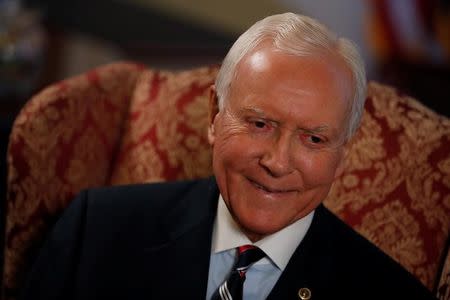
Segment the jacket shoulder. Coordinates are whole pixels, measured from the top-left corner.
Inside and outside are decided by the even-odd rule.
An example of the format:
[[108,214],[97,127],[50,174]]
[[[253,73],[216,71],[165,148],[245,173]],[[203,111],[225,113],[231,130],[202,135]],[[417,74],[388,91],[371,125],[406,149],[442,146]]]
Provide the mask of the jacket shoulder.
[[212,209],[214,202],[210,201],[211,193],[215,195],[215,186],[213,178],[197,180],[159,183],[118,186],[102,188],[95,188],[82,191],[66,211],[61,219],[76,219],[85,229],[86,236],[97,236],[118,234],[131,237],[133,235],[162,235],[161,226],[169,229],[177,223],[181,223],[182,219],[194,220],[201,215],[207,215]]
[[431,294],[420,282],[420,281],[379,248],[341,220],[326,208],[322,207],[319,213],[320,217],[325,224],[325,229],[327,240],[327,249],[330,251],[329,256],[334,257],[330,261],[333,266],[336,282],[345,281],[340,283],[345,286],[345,282],[353,282],[355,290],[359,290],[363,293],[370,289],[375,289],[388,292],[388,295],[410,295],[417,296],[417,299],[434,299]]
[[147,217],[154,213],[160,214],[162,210],[168,212],[172,208],[187,202],[191,201],[194,195],[203,194],[210,188],[210,179],[164,182],[106,187],[86,190],[81,193],[81,198],[84,198],[87,203],[87,207],[90,212],[100,215],[114,215],[118,214],[122,216],[129,214],[137,216],[141,215],[145,213]]

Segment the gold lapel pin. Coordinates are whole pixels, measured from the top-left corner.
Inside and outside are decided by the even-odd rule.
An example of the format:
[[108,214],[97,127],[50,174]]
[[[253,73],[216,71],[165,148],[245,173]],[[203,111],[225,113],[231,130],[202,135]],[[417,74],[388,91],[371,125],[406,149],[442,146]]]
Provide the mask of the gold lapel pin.
[[307,288],[300,288],[298,292],[298,295],[301,300],[307,300],[311,299],[312,293],[311,295],[311,291]]

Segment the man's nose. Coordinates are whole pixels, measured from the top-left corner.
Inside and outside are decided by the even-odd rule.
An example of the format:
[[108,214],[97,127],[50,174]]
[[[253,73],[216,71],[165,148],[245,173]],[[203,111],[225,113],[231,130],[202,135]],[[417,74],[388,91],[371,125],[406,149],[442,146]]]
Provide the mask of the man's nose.
[[268,144],[260,160],[260,163],[263,167],[271,176],[276,177],[281,177],[290,174],[293,170],[292,162],[291,157],[291,151],[290,138],[286,135],[282,135],[275,140]]

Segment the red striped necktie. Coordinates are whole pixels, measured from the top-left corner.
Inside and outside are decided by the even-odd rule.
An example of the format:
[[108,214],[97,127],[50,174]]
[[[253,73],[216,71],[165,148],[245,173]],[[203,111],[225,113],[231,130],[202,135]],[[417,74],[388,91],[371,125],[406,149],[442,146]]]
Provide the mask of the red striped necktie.
[[246,276],[246,271],[251,265],[265,256],[264,252],[260,249],[252,245],[244,245],[237,248],[237,260],[229,276],[225,282],[221,284],[212,297],[211,300],[242,300],[243,286]]

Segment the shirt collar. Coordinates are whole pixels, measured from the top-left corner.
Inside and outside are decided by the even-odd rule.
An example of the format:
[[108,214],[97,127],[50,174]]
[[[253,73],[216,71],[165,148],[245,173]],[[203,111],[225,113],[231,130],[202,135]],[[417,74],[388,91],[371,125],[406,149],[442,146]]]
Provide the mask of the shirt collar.
[[212,253],[216,253],[232,249],[245,244],[253,244],[263,250],[266,254],[281,271],[283,272],[293,253],[303,239],[311,224],[314,215],[314,211],[290,225],[277,232],[263,238],[255,243],[252,243],[244,233],[240,230],[239,225],[235,222],[228,209],[221,195],[220,194],[217,211],[217,216],[214,224],[212,242]]

